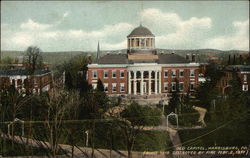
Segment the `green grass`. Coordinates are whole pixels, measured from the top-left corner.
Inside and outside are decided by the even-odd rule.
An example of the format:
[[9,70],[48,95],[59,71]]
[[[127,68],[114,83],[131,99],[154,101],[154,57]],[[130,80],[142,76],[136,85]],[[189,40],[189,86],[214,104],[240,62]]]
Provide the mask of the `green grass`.
[[[249,120],[244,119],[246,120],[243,120],[233,121],[228,124],[227,123],[229,122],[220,122],[214,123],[216,122],[209,123],[207,124],[207,128],[204,129],[188,130],[179,131],[179,133],[182,143],[184,143],[184,146],[202,146],[206,147],[218,145],[216,146],[249,146],[250,144],[250,132],[249,134],[250,129]],[[193,139],[196,139],[193,141],[189,141]],[[197,138],[201,136],[203,137],[199,138]]]

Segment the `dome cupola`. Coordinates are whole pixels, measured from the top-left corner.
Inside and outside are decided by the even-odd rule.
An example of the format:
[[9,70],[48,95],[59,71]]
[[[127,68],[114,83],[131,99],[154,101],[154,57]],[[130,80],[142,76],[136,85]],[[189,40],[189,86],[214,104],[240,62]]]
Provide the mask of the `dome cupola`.
[[147,28],[141,25],[140,26],[134,29],[128,36],[129,37],[141,37],[139,36],[143,37],[147,36],[148,37],[154,37],[154,36],[151,31]]
[[128,50],[151,50],[155,48],[155,37],[149,29],[141,25],[140,26],[135,28],[127,37],[127,40]]

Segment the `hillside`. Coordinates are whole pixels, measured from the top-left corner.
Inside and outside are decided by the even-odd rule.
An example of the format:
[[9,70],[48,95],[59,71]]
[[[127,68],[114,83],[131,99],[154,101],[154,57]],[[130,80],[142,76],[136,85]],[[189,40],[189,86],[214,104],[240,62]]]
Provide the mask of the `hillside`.
[[[199,56],[199,60],[202,61],[206,61],[208,55],[209,56],[216,56],[220,58],[227,58],[229,54],[243,54],[250,53],[247,51],[235,50],[231,50],[225,51],[213,49],[202,49],[186,50],[182,50],[162,49],[157,49],[158,54],[159,53],[174,53],[182,56],[186,56],[186,54],[198,54]],[[63,63],[63,62],[68,60],[73,57],[80,54],[84,54],[95,55],[96,52],[92,51],[93,52],[75,51],[65,51],[61,52],[43,52],[43,56],[44,62],[54,65]],[[18,56],[22,56],[26,53],[23,51],[1,51],[1,53],[2,59],[8,57],[14,58],[18,58]],[[115,53],[126,53],[127,49],[123,49],[119,50],[107,50],[101,51],[101,55],[107,54],[110,53],[110,54]]]

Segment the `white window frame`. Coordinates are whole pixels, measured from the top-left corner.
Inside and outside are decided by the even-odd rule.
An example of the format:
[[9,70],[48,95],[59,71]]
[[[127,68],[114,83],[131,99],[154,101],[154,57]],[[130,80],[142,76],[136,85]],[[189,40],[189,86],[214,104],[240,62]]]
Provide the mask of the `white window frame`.
[[169,88],[168,83],[169,82],[164,82],[164,91],[167,92]]
[[39,83],[37,82],[37,78],[33,78],[34,84],[35,84]]
[[[117,72],[118,71],[114,70],[112,72],[112,78],[118,78],[117,77]],[[115,73],[115,77],[114,76]]]
[[[184,77],[184,70],[179,70],[179,77],[182,78]],[[183,75],[181,75],[181,72],[183,72]]]
[[[92,72],[92,77],[93,79],[97,79],[98,75],[96,70],[95,70],[93,71]],[[96,77],[95,75],[96,73]]]
[[104,92],[108,92],[108,83],[104,83]]
[[[125,73],[124,70],[120,70],[120,78],[124,78],[125,77]],[[121,75],[123,72],[123,76]]]
[[244,74],[244,81],[247,81],[247,76],[248,75]]
[[[184,89],[184,82],[179,82],[179,89],[181,91],[185,90]],[[180,85],[182,85],[182,89],[180,88],[181,86]]]
[[243,92],[244,91],[248,91],[248,85],[243,84],[242,87]]
[[[169,71],[167,70],[165,70],[164,73],[164,78],[168,78]],[[168,75],[165,74],[166,72],[167,74]]]
[[[176,91],[177,86],[176,88],[176,82],[173,82],[172,81],[171,86],[172,91]],[[175,87],[175,88],[174,89],[174,87]]]
[[[194,91],[195,85],[195,83],[194,82],[190,82],[190,88],[189,89],[190,91]],[[193,85],[193,89],[191,86],[191,85]]]
[[[195,69],[190,69],[190,77],[195,77]],[[193,74],[193,75],[192,76],[192,74]]]
[[93,90],[94,89],[96,89],[97,88],[97,84],[96,83],[92,83]]
[[172,74],[171,72],[172,78],[174,78],[176,77],[176,70],[172,70]]
[[[117,84],[116,83],[112,83],[112,92],[116,92],[117,92]],[[115,91],[114,91],[114,87],[115,87]]]
[[[125,84],[124,83],[120,83],[120,92],[125,92]],[[122,87],[124,87],[122,88]],[[123,90],[122,90],[123,89]]]
[[[106,80],[108,77],[109,70],[108,72],[108,70],[104,70],[104,77]],[[107,76],[105,76],[105,75],[107,72]]]

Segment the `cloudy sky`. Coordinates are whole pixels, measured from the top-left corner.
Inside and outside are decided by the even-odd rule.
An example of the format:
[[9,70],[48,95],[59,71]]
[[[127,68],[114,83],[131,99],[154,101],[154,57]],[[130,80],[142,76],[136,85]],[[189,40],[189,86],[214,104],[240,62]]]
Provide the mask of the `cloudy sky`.
[[98,39],[100,42],[101,49],[106,50],[122,49],[126,48],[126,37],[135,27],[139,26],[140,22],[151,30],[156,37],[156,47],[170,49],[202,49],[208,48],[226,50],[238,49],[241,50],[249,50],[249,1],[185,1],[125,1],[96,1],[92,2],[86,1],[81,2],[77,1],[72,2],[60,1],[39,2],[25,1],[9,2],[11,1],[1,1],[1,50],[24,50],[31,45],[39,46],[44,51],[92,51],[96,50]]

